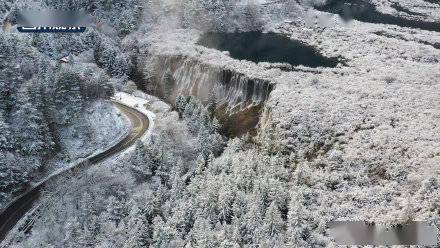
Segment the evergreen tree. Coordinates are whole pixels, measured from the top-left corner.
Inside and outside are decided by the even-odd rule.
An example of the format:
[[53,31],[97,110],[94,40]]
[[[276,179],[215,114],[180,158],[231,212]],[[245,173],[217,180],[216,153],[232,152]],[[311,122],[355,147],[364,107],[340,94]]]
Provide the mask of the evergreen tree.
[[154,157],[150,149],[144,145],[142,141],[137,141],[139,142],[136,142],[135,150],[130,160],[131,160],[131,168],[138,179],[144,179],[149,176],[153,175],[153,170],[156,166],[154,164]]
[[189,97],[189,100],[188,100],[184,110],[183,113],[184,113],[183,116],[188,119],[191,118],[196,108],[196,103],[193,97]]
[[6,153],[0,150],[0,193],[12,192],[18,189],[25,183],[29,180],[28,174],[24,167],[21,165],[22,163],[19,159],[17,162],[17,158],[13,155],[9,153]]
[[160,216],[158,216],[154,218],[153,223],[153,242],[151,246],[150,247],[160,248],[161,247],[171,247],[170,244],[172,241],[176,236],[176,231],[172,228],[169,227]]
[[101,35],[97,40],[95,44],[94,55],[95,60],[97,64],[105,68],[108,73],[112,76],[117,77],[121,77],[127,74],[128,70],[128,59],[124,53],[116,46],[112,40],[106,37]]
[[312,218],[311,214],[304,204],[307,204],[307,192],[309,191],[306,187],[300,186],[301,187],[296,187],[291,191],[292,193],[291,200],[289,206],[288,218],[287,231],[288,244],[292,246],[312,247],[310,243],[312,229],[311,231],[310,224]]
[[172,73],[169,69],[167,69],[163,76],[163,77],[162,81],[164,82],[163,84],[165,96],[166,94],[168,96],[173,94],[173,92],[175,85],[175,80]]
[[248,211],[243,218],[241,218],[243,221],[243,226],[241,235],[245,244],[257,244],[260,240],[262,236],[262,231],[261,231],[263,223],[262,215],[260,210],[256,203],[254,202],[250,202],[249,210]]
[[284,221],[282,220],[281,215],[275,203],[276,202],[272,202],[266,211],[264,220],[264,224],[263,228],[265,232],[268,237],[272,237],[274,236],[282,233],[284,225]]
[[219,246],[219,242],[217,241],[213,231],[211,223],[206,219],[202,217],[198,217],[195,221],[189,237],[190,243],[192,247],[217,247]]
[[177,111],[179,114],[179,118],[182,118],[184,112],[187,104],[187,102],[184,96],[180,95],[178,95],[176,99],[176,107]]
[[[0,78],[0,100],[1,98],[0,105],[0,111],[1,111],[5,113],[9,112],[11,108],[15,105],[15,100],[13,94],[13,90],[12,86],[13,84],[14,83],[9,80],[7,81]],[[0,73],[5,73],[5,75],[8,74],[3,71],[0,71]]]
[[211,119],[213,119],[215,114],[215,110],[217,109],[217,98],[215,92],[212,90],[209,95],[208,98],[208,100],[207,109],[210,115]]
[[148,236],[148,223],[144,215],[139,207],[135,203],[132,207],[128,216],[129,221],[128,222],[128,228],[129,226],[128,234],[128,239],[124,247],[131,248],[136,248],[147,247],[150,242],[150,238]]
[[203,155],[201,154],[199,154],[196,161],[196,174],[202,174],[202,173],[204,170],[206,166],[206,161]]
[[81,245],[80,239],[82,235],[80,234],[82,233],[81,226],[79,222],[76,218],[69,218],[66,223],[65,226],[65,237],[63,241],[66,247],[70,246],[70,245],[75,243],[76,244]]
[[124,207],[122,202],[117,198],[111,195],[107,201],[106,217],[107,219],[108,220],[113,223],[117,226],[123,218],[124,214]]
[[61,67],[57,73],[55,89],[54,90],[54,101],[55,107],[58,111],[58,115],[56,117],[57,121],[61,124],[69,124],[72,120],[76,118],[82,109],[82,102],[83,104],[81,93],[80,82],[81,80],[78,73],[72,70],[72,67]]
[[2,111],[0,111],[0,150],[12,149],[14,143],[13,142],[10,128],[3,115]]
[[31,155],[39,155],[43,151],[49,147],[49,144],[45,143],[46,139],[45,136],[48,132],[47,122],[46,124],[42,114],[30,100],[28,93],[25,89],[21,89],[19,96],[18,103],[18,110],[14,113],[15,135],[13,135],[17,138],[17,142],[21,149],[20,149],[23,153]]
[[232,204],[234,201],[234,196],[233,187],[230,182],[229,178],[226,178],[226,173],[225,175],[224,171],[220,177],[220,182],[224,182],[222,186],[221,186],[219,190],[218,203],[219,215],[218,219],[227,224],[231,224],[230,223],[232,219]]
[[30,100],[36,108],[42,115],[42,123],[40,131],[44,140],[43,141],[46,145],[46,149],[50,149],[53,148],[54,144],[53,140],[52,135],[49,128],[49,112],[50,110],[49,105],[46,99],[46,95],[45,88],[43,83],[39,83],[36,79],[31,79],[24,86],[27,90]]

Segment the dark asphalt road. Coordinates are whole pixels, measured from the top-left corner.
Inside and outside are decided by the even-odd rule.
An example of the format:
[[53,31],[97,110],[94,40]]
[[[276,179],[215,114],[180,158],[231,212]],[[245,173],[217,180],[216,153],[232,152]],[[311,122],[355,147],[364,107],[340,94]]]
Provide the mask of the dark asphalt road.
[[124,115],[128,117],[132,125],[130,133],[116,144],[101,153],[87,159],[83,162],[72,168],[69,168],[54,175],[41,182],[18,197],[10,204],[0,211],[0,242],[3,241],[7,234],[26,213],[32,208],[33,204],[39,197],[43,188],[47,183],[72,172],[79,172],[91,165],[101,162],[110,157],[124,150],[134,144],[136,140],[140,138],[145,133],[149,127],[149,119],[139,111],[116,102],[112,102]]

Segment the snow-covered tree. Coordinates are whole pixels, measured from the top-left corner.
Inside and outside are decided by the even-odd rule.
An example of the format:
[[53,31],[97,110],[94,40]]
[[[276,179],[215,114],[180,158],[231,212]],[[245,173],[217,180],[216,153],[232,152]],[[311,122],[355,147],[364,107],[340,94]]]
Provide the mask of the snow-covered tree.
[[94,57],[97,64],[105,68],[108,73],[112,76],[121,77],[125,76],[128,72],[128,59],[126,55],[122,52],[118,46],[114,44],[114,41],[104,36],[99,36],[95,44],[94,53]]
[[180,95],[178,95],[176,99],[176,107],[177,111],[179,114],[179,118],[182,118],[183,113],[185,110],[187,103],[186,98],[184,96]]
[[6,121],[2,112],[1,110],[0,113],[0,150],[4,150],[12,148],[14,143],[12,139],[11,130],[8,123]]
[[14,132],[16,139],[21,151],[26,154],[33,155],[38,155],[47,148],[51,146],[45,142],[49,139],[45,135],[49,134],[47,123],[46,123],[43,115],[37,108],[31,100],[28,93],[26,89],[21,89],[18,98],[18,104],[16,112],[13,114],[14,120]]
[[153,175],[153,170],[157,167],[154,163],[154,157],[150,149],[144,145],[142,141],[138,141],[137,143],[136,141],[135,151],[132,156],[130,160],[131,164],[131,168],[133,171],[136,177],[140,179],[144,179],[149,176]]
[[151,241],[149,235],[148,227],[148,222],[145,218],[145,216],[140,208],[135,203],[132,207],[128,216],[128,222],[127,224],[129,229],[128,232],[128,239],[124,246],[128,248],[139,248],[148,246]]
[[56,121],[60,124],[69,124],[72,120],[76,118],[82,109],[83,105],[83,101],[81,93],[81,79],[78,73],[74,71],[72,67],[68,66],[64,67],[60,67],[55,79],[53,91],[53,99],[54,107],[57,112],[55,116]]
[[267,208],[263,222],[263,228],[266,233],[267,236],[268,234],[268,237],[274,237],[275,235],[282,234],[284,229],[284,224],[285,224],[278,209],[275,202],[272,202],[268,208]]
[[[23,165],[24,161],[18,158],[11,153],[0,150],[0,202],[3,203],[8,197],[8,193],[17,191],[21,189],[29,180],[29,175],[28,175],[31,170],[27,167]],[[31,162],[30,160],[26,162]]]
[[74,218],[70,218],[66,221],[65,230],[65,237],[63,241],[64,245],[67,247],[71,246],[74,242],[75,243],[79,245],[85,245],[82,241],[81,243],[82,236],[82,232],[80,223],[77,219],[73,217]]
[[170,247],[170,244],[175,237],[176,237],[176,233],[174,229],[168,226],[160,216],[157,216],[153,221],[153,241],[150,247]]

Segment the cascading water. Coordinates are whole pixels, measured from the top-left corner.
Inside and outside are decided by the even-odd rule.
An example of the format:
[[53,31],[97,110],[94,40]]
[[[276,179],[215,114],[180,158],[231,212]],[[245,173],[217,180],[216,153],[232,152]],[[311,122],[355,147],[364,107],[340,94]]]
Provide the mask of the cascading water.
[[205,103],[214,100],[217,104],[216,116],[219,118],[223,125],[225,133],[234,136],[243,134],[255,128],[259,121],[262,107],[274,86],[271,82],[263,79],[251,78],[241,73],[234,72],[234,71],[202,63],[195,59],[181,56],[157,56],[151,69],[154,73],[152,81],[154,85],[155,93],[170,103],[174,104],[177,96],[182,95],[187,96],[191,95],[196,97]]
[[260,79],[252,79],[240,73],[236,73],[230,70],[218,68],[206,65],[192,59],[180,57],[160,57],[158,67],[163,70],[156,70],[158,73],[156,82],[164,88],[163,91],[169,93],[166,97],[170,102],[174,102],[177,95],[191,95],[195,96],[204,102],[208,101],[210,97],[214,96],[217,100],[217,104],[226,106],[229,111],[239,111],[249,107],[260,105],[266,100],[273,86],[269,81]]

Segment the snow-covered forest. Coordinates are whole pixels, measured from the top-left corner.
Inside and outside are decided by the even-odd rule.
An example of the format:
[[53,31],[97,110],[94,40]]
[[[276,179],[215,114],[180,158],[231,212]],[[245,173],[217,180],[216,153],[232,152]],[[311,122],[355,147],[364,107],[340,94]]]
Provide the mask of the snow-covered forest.
[[[28,216],[22,219],[1,244],[10,247],[334,247],[336,242],[328,233],[329,222],[335,220],[362,220],[390,225],[402,224],[409,220],[434,220],[440,217],[440,174],[439,121],[440,32],[395,25],[343,20],[337,15],[314,9],[336,1],[316,0],[285,1],[265,0],[127,0],[21,0],[0,2],[3,25],[0,37],[0,206],[4,206],[31,185],[58,169],[86,157],[123,136],[130,126],[109,100],[118,90],[142,98],[149,103],[139,106],[155,113],[154,127],[130,149],[72,176],[60,177],[45,188],[33,211],[32,227],[24,231]],[[274,32],[311,46],[328,58],[341,58],[337,66],[312,68],[234,59],[231,54],[199,45],[198,41],[203,32],[248,32]],[[90,12],[94,20],[83,34],[26,34],[15,32],[16,12],[24,8],[44,9],[48,8],[84,10]],[[407,0],[399,2],[398,8],[390,1],[372,1],[375,11],[395,17],[440,23],[440,6],[433,1]]]
[[[0,82],[1,86],[0,118],[1,134],[1,181],[1,204],[10,199],[10,195],[26,188],[29,183],[42,176],[61,165],[69,162],[93,150],[95,146],[102,146],[110,140],[102,136],[107,132],[111,132],[115,135],[122,134],[125,125],[123,120],[118,120],[116,113],[107,102],[97,102],[109,98],[113,93],[113,87],[109,82],[108,76],[104,73],[96,73],[92,69],[74,63],[67,65],[63,65],[39,52],[33,45],[34,40],[24,37],[2,33],[0,35],[2,77]],[[74,142],[81,143],[75,146]]]

